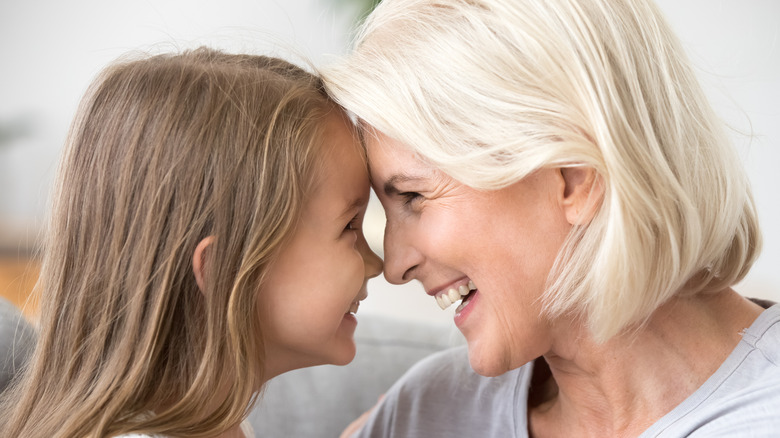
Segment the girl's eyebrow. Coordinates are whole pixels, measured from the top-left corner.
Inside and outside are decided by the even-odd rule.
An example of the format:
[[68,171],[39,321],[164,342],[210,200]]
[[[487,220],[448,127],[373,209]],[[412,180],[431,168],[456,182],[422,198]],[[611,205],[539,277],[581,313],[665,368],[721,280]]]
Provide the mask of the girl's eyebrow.
[[340,220],[345,219],[354,215],[356,210],[359,210],[366,206],[368,202],[368,198],[364,196],[351,200],[347,205],[337,217],[339,221]]
[[399,173],[393,175],[386,180],[383,186],[383,190],[385,194],[389,196],[397,194],[402,191],[396,187],[398,183],[415,182],[421,181],[424,179],[423,177],[415,176],[404,173]]

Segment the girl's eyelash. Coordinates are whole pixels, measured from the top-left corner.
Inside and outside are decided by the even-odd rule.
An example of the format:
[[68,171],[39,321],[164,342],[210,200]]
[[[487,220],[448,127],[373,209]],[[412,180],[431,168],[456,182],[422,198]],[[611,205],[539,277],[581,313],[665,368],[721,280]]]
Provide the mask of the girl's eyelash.
[[345,227],[345,231],[349,231],[358,230],[359,228],[359,215],[360,214],[356,215],[349,221]]

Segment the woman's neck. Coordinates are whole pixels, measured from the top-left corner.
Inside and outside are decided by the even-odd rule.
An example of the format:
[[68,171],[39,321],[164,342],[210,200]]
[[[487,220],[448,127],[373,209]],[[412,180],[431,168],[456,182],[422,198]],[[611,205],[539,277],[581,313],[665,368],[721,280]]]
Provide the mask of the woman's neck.
[[712,295],[673,299],[659,308],[645,325],[636,331],[618,336],[602,344],[596,343],[583,326],[574,330],[568,322],[561,326],[552,350],[544,357],[551,369],[555,390],[549,391],[550,399],[531,410],[530,421],[535,436],[637,436],[693,393],[715,372],[741,339],[741,331],[751,325],[762,309],[729,289]]

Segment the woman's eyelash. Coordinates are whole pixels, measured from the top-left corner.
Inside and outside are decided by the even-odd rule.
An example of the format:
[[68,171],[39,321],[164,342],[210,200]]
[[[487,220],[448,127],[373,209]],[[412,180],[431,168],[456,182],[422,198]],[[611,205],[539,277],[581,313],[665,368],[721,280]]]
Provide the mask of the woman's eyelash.
[[405,206],[410,204],[422,196],[419,193],[415,192],[402,192],[398,194],[403,198]]

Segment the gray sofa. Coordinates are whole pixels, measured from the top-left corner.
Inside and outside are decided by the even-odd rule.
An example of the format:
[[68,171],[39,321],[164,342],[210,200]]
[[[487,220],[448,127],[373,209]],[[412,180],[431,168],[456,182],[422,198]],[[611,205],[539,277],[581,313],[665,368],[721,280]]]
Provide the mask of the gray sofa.
[[20,311],[10,302],[0,296],[0,391],[2,391],[26,361],[32,351],[36,336],[35,330],[23,317]]
[[250,418],[258,438],[322,438],[337,437],[349,423],[375,404],[381,394],[413,364],[427,355],[465,342],[454,325],[402,321],[393,318],[358,314],[359,321],[355,336],[357,351],[355,359],[348,365],[341,367],[329,365],[309,368],[288,372],[270,381]]
[[[277,377],[268,383],[257,405],[249,417],[258,438],[336,438],[351,421],[375,404],[379,396],[416,361],[434,352],[464,343],[462,337],[453,324],[413,322],[369,314],[358,314],[359,321],[355,336],[358,353],[351,364],[341,367],[328,365],[296,370]],[[35,331],[12,304],[0,298],[0,391],[6,385],[28,356],[35,339]]]

